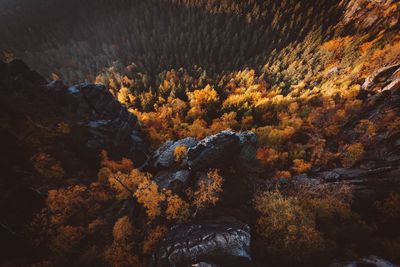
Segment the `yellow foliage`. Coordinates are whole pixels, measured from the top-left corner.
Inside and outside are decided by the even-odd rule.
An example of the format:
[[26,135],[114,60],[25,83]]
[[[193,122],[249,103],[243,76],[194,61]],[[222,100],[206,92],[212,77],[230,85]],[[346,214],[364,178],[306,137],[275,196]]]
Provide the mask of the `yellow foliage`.
[[203,208],[215,205],[219,199],[219,195],[222,191],[223,177],[219,174],[219,170],[213,169],[207,172],[207,177],[199,182],[198,188],[193,194],[193,205],[199,208]]
[[187,153],[188,147],[184,145],[179,145],[181,146],[177,146],[174,150],[174,157],[176,162],[181,162],[186,153]]
[[189,204],[183,200],[178,196],[173,194],[172,194],[171,190],[166,192],[167,196],[167,201],[166,216],[168,220],[175,220],[184,221],[188,219],[190,215]]
[[112,233],[113,233],[114,241],[119,242],[127,242],[131,241],[134,233],[134,229],[132,225],[128,216],[124,216],[120,218],[119,218],[114,225]]
[[128,217],[125,216],[118,219],[113,228],[113,234],[114,240],[112,244],[105,250],[104,257],[107,262],[112,266],[118,267],[141,266],[139,260],[138,256],[135,255],[133,237],[134,233],[134,229]]
[[289,171],[279,171],[279,170],[275,172],[274,177],[276,179],[284,178],[286,179],[291,178],[292,175],[291,174]]
[[297,173],[304,173],[310,170],[311,168],[311,164],[301,159],[294,159],[292,169]]
[[57,230],[55,237],[51,241],[51,248],[54,252],[58,254],[65,255],[70,253],[77,252],[78,249],[81,242],[83,241],[85,233],[84,228],[80,226],[73,226],[68,225],[64,226],[60,226]]
[[69,134],[71,133],[71,129],[68,123],[63,122],[59,122],[61,123],[58,123],[57,128],[57,132],[64,134]]
[[256,158],[261,161],[261,163],[265,166],[272,166],[276,160],[277,161],[279,159],[279,155],[278,151],[274,150],[273,148],[261,147],[257,149],[256,154]]
[[156,228],[151,231],[148,237],[144,240],[143,247],[143,252],[146,254],[150,254],[154,249],[161,238],[163,237],[167,230],[167,228],[163,226],[156,226]]
[[355,131],[356,133],[360,134],[360,141],[363,142],[367,142],[371,140],[376,134],[377,129],[374,123],[368,120],[360,120],[359,124],[356,126]]
[[153,181],[151,181],[149,177],[145,177],[141,183],[139,184],[137,189],[134,194],[140,204],[142,204],[146,209],[146,213],[150,220],[154,219],[155,217],[160,215],[161,213],[160,205],[166,198],[165,194],[159,192],[157,184]]
[[187,127],[188,133],[187,131],[187,136],[193,137],[199,140],[205,138],[203,137],[207,136],[209,132],[207,128],[207,122],[202,119],[196,119],[192,124]]
[[118,200],[119,199],[125,199],[131,195],[138,187],[141,182],[147,179],[150,179],[150,174],[142,172],[137,169],[133,169],[129,174],[119,172],[115,173],[111,173],[108,178],[108,182],[111,188],[112,188],[116,191]]
[[321,235],[315,228],[315,222],[312,216],[304,211],[298,199],[294,197],[285,197],[277,190],[272,192],[264,192],[255,197],[254,203],[256,210],[261,214],[256,223],[256,231],[268,241],[266,250],[271,251],[276,251],[288,253],[291,255],[306,253],[310,250],[316,250],[323,245],[323,239]]
[[342,49],[346,46],[351,42],[353,38],[350,36],[346,36],[344,37],[340,37],[326,42],[320,47],[324,50],[331,52],[335,52],[340,49]]
[[342,156],[341,162],[344,167],[349,168],[351,167],[363,158],[365,152],[364,150],[364,146],[360,143],[357,143],[345,146],[344,151],[341,156]]
[[194,118],[199,118],[203,116],[214,105],[218,103],[219,99],[218,94],[210,85],[208,85],[203,89],[196,90],[188,93],[190,107],[191,107],[188,113],[188,116]]
[[231,112],[229,113],[225,113],[220,117],[222,118],[214,119],[211,126],[210,127],[212,133],[217,133],[224,130],[236,128],[239,124],[237,120],[236,119],[237,113],[235,112]]
[[100,153],[101,161],[101,165],[109,169],[113,172],[117,172],[119,171],[127,173],[133,169],[133,165],[132,161],[126,158],[123,158],[119,161],[114,161],[109,159],[108,154],[106,150],[102,150],[101,155]]
[[241,126],[240,126],[242,130],[248,130],[252,128],[254,121],[254,120],[253,116],[249,115],[245,116],[243,116],[241,122]]

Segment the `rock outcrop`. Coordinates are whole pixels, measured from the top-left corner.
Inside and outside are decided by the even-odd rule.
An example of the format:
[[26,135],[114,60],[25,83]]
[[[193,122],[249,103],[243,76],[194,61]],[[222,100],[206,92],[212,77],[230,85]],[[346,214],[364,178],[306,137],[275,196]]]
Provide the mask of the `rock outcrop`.
[[342,263],[334,263],[329,266],[330,267],[362,267],[366,266],[371,267],[396,267],[398,266],[388,261],[383,259],[376,256],[371,255],[371,256],[364,257],[354,261]]
[[161,241],[158,249],[154,255],[153,261],[153,265],[159,267],[186,266],[193,266],[200,263],[204,266],[245,266],[249,265],[251,261],[250,250],[250,230],[249,226],[233,219],[226,220],[216,220],[209,222],[193,222],[184,224],[180,224],[173,226]]
[[[171,189],[175,182],[182,183],[187,183],[190,177],[194,177],[198,173],[206,172],[211,168],[218,168],[227,169],[232,166],[236,169],[248,170],[250,166],[254,168],[253,172],[249,172],[250,175],[256,173],[260,169],[257,169],[255,158],[255,149],[256,137],[254,133],[248,132],[238,133],[228,130],[207,137],[199,141],[193,138],[186,138],[176,141],[168,141],[153,153],[148,166],[155,175],[155,179],[160,187]],[[176,162],[174,153],[177,146],[185,146],[186,150],[184,153],[180,162]],[[255,160],[249,163],[247,160]],[[242,156],[246,153],[245,158]]]
[[115,99],[105,86],[97,84],[86,84],[75,87],[80,93],[79,95],[76,90],[72,92],[77,96],[81,103],[81,111],[84,110],[88,113],[89,122],[87,124],[90,130],[91,136],[87,143],[89,147],[97,150],[106,149],[112,154],[118,157],[124,156],[129,158],[134,159],[135,163],[139,162],[142,163],[146,160],[146,154],[147,148],[144,142],[138,121],[136,116],[131,113]]
[[372,30],[377,31],[383,29],[388,29],[397,25],[399,21],[399,15],[395,15],[399,13],[399,5],[396,5],[396,0],[342,0],[340,4],[344,10],[343,15],[341,20],[341,24],[345,27],[351,27],[351,29],[358,31]]
[[165,142],[162,146],[153,153],[153,162],[154,160],[153,166],[156,168],[168,168],[172,166],[175,162],[175,148],[179,147],[180,146],[184,146],[189,149],[197,145],[199,143],[198,142],[195,138],[189,137],[173,142],[175,141],[169,141]]
[[399,82],[400,80],[400,64],[396,64],[388,66],[379,69],[366,79],[362,86],[362,90],[364,90],[368,92],[377,93],[381,92],[385,90],[394,90],[396,89],[395,85],[400,86]]
[[[391,192],[400,190],[400,136],[396,131],[389,126],[384,129],[379,130],[365,147],[365,153],[360,162],[350,168],[339,168],[311,173],[309,178],[318,179],[326,182],[339,183],[345,183],[351,185],[353,189],[356,204],[368,207],[374,201],[386,195]],[[366,79],[362,87],[362,91],[368,92],[369,96],[363,100],[363,105],[360,111],[342,127],[340,139],[350,143],[359,142],[357,133],[354,129],[361,120],[367,120],[375,125],[379,124],[386,114],[391,114],[400,115],[400,86],[394,84],[399,82],[400,65],[399,64],[382,68]]]
[[103,84],[83,84],[66,87],[60,79],[47,84],[47,88],[53,91],[67,93],[73,96],[77,101],[79,105],[77,111],[79,115],[79,123],[86,126],[90,134],[87,143],[87,147],[92,149],[98,153],[104,149],[108,151],[111,156],[116,158],[125,157],[132,159],[138,166],[147,160],[148,147],[145,143],[137,117],[128,111],[125,106],[121,105]]
[[[258,175],[260,170],[258,162],[255,158],[255,148],[256,138],[255,134],[250,132],[236,133],[232,131],[223,131],[199,141],[192,138],[187,138],[176,141],[169,141],[156,150],[148,167],[157,174],[153,177],[160,188],[167,188],[181,195],[186,189],[195,187],[209,169],[214,168],[220,169],[225,180],[223,186],[223,193],[217,207],[208,209],[200,215],[196,213],[190,222],[173,226],[167,233],[153,256],[153,266],[191,266],[196,263],[200,266],[245,266],[251,262],[250,251],[250,231],[249,226],[241,221],[246,221],[246,212],[243,207],[250,197],[249,186],[251,179]],[[177,146],[186,146],[187,149],[180,162],[175,162],[174,151]],[[219,216],[231,216],[230,220],[214,219]],[[232,216],[242,216],[234,220]]]

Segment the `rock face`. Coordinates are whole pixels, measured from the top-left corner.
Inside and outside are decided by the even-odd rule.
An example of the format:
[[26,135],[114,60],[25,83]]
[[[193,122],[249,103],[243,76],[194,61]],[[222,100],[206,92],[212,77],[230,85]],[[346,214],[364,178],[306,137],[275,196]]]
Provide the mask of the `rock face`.
[[[351,185],[354,191],[355,200],[361,205],[368,206],[371,202],[384,196],[391,192],[400,190],[400,135],[388,127],[377,132],[372,141],[365,146],[365,154],[361,161],[351,168],[340,168],[318,172],[314,172],[310,177],[328,182],[339,183],[345,183]],[[384,118],[386,114],[400,114],[400,86],[395,84],[399,82],[400,65],[398,64],[382,68],[366,79],[362,87],[370,96],[363,101],[363,106],[356,116],[350,119],[341,129],[342,135],[340,139],[345,140],[349,143],[358,142],[357,134],[354,129],[360,120],[367,120],[376,125]]]
[[397,24],[399,20],[399,16],[395,15],[399,13],[399,6],[395,4],[397,0],[342,0],[340,4],[344,10],[343,16],[341,22],[344,26],[351,27],[357,31],[369,30],[373,29],[376,30],[387,29],[393,27]]
[[366,79],[362,86],[363,91],[364,90],[369,91],[373,90],[373,93],[377,93],[381,92],[385,90],[393,90],[394,85],[399,84],[400,76],[400,64],[394,64],[396,65],[387,66],[379,69],[374,73]]
[[[258,175],[258,163],[255,159],[255,148],[256,138],[255,134],[250,132],[238,133],[231,131],[223,131],[199,141],[192,138],[187,138],[176,141],[168,141],[153,154],[152,161],[149,166],[155,174],[154,179],[159,187],[169,189],[178,194],[184,193],[187,188],[193,189],[211,168],[216,168],[220,169],[225,180],[223,186],[224,195],[220,196],[219,208],[207,209],[208,214],[196,214],[190,223],[176,225],[171,228],[161,242],[156,252],[153,256],[153,266],[190,266],[199,264],[195,266],[245,266],[251,262],[250,251],[250,230],[247,224],[243,223],[236,219],[214,219],[220,216],[241,216],[241,220],[246,220],[246,213],[240,206],[248,201],[248,183],[252,177]],[[187,150],[180,162],[176,162],[174,156],[175,147],[185,145]],[[235,175],[228,175],[229,171]],[[224,207],[230,209],[228,213]]]
[[144,141],[140,126],[136,116],[128,111],[124,106],[119,103],[103,84],[83,84],[66,87],[61,80],[53,81],[46,85],[49,90],[61,93],[67,93],[75,97],[79,105],[77,112],[79,115],[79,123],[88,128],[90,135],[87,141],[87,146],[98,153],[105,148],[113,158],[125,157],[133,159],[135,164],[140,165],[146,161],[148,149]]
[[195,170],[203,170],[208,168],[214,165],[219,162],[223,162],[232,159],[232,155],[237,154],[241,147],[248,142],[252,143],[252,141],[254,145],[256,139],[254,133],[245,133],[237,134],[231,131],[223,131],[217,134],[207,137],[199,142],[197,145],[189,149],[187,155],[188,165],[190,169]]
[[362,267],[366,266],[371,267],[397,267],[397,265],[393,264],[390,262],[386,260],[380,258],[376,256],[368,256],[363,258],[362,258],[355,261],[343,263],[334,263],[329,266],[330,267]]
[[162,168],[167,168],[171,167],[174,163],[175,161],[175,157],[174,153],[175,149],[176,148],[180,146],[184,146],[188,148],[192,148],[198,144],[198,142],[195,138],[189,137],[176,141],[177,142],[172,141],[168,141],[165,143],[158,149],[154,152],[153,156],[153,160],[154,160],[153,166],[157,168],[161,167]]
[[[177,141],[168,141],[155,151],[152,156],[148,165],[156,175],[154,175],[159,187],[171,189],[173,183],[177,182],[182,183],[186,183],[190,177],[196,176],[196,173],[201,173],[206,172],[211,168],[228,168],[233,165],[238,169],[247,169],[250,167],[246,163],[246,159],[250,158],[255,155],[255,151],[254,147],[256,142],[256,137],[254,133],[247,132],[241,133],[237,133],[227,130],[205,138],[199,141],[191,137],[182,139]],[[176,162],[174,152],[177,146],[185,146],[187,149],[182,158],[181,162]]]
[[82,104],[81,110],[86,110],[90,121],[87,124],[90,130],[91,137],[88,141],[88,146],[96,150],[106,149],[111,153],[117,156],[123,156],[137,160],[134,162],[143,162],[146,160],[145,156],[146,148],[137,118],[136,116],[131,113],[115,99],[109,91],[102,85],[90,84],[86,84],[78,87],[80,94],[78,96]]
[[193,222],[185,224],[181,224],[173,226],[160,243],[158,250],[154,255],[154,259],[153,265],[158,267],[189,266],[202,262],[203,266],[246,266],[251,263],[250,248],[250,230],[249,226],[233,219],[224,221],[200,222]]

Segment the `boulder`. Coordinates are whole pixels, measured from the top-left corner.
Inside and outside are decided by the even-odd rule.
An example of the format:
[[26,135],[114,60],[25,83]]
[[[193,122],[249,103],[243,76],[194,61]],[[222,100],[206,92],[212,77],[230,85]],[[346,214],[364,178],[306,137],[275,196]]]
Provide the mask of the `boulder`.
[[142,163],[146,161],[146,156],[147,148],[144,142],[139,123],[136,116],[128,111],[124,106],[120,104],[106,88],[105,86],[97,84],[85,84],[75,87],[72,93],[76,95],[79,90],[78,98],[81,103],[80,111],[84,117],[88,117],[89,121],[87,125],[91,134],[91,136],[87,143],[89,147],[98,150],[107,149],[111,156],[120,157],[122,156],[134,159],[135,163]]
[[250,248],[250,230],[249,226],[231,218],[227,218],[210,222],[206,221],[202,222],[192,222],[174,225],[166,234],[160,243],[158,248],[153,256],[153,262],[152,266],[162,267],[183,266],[192,266],[201,262],[207,266],[214,266],[218,265],[225,266],[246,266],[251,263]]
[[382,90],[386,85],[391,83],[392,81],[391,77],[394,73],[400,69],[400,64],[396,64],[389,66],[383,67],[374,72],[373,74],[366,79],[362,86],[362,89],[368,91],[378,92]]
[[176,192],[184,191],[184,189],[186,189],[189,178],[190,172],[187,170],[180,170],[176,171],[172,170],[163,170],[165,171],[161,171],[154,176],[154,180],[155,180],[160,190],[161,189],[170,189]]
[[198,142],[198,144],[188,150],[187,155],[188,165],[190,169],[195,171],[202,170],[206,170],[211,167],[224,163],[231,162],[235,155],[239,153],[244,144],[251,143],[255,143],[256,139],[255,134],[250,132],[244,133],[234,133],[233,131],[227,130],[211,136],[209,136]]
[[395,14],[399,14],[400,7],[393,4],[397,1],[395,0],[341,0],[339,4],[343,9],[343,14],[338,26],[343,27],[343,30],[350,30],[357,32],[377,32],[384,29],[387,30],[398,25],[399,17]]
[[153,155],[153,162],[154,160],[153,166],[157,168],[168,168],[172,166],[175,162],[175,157],[174,152],[176,147],[182,146],[186,146],[187,148],[191,148],[197,145],[199,143],[198,142],[195,138],[189,137],[173,142],[175,141],[169,141],[165,142],[162,146],[155,151]]
[[362,267],[366,266],[371,267],[396,267],[398,266],[388,261],[383,259],[376,256],[371,255],[371,256],[364,257],[355,261],[348,262],[342,263],[334,263],[330,265],[328,266],[330,267]]

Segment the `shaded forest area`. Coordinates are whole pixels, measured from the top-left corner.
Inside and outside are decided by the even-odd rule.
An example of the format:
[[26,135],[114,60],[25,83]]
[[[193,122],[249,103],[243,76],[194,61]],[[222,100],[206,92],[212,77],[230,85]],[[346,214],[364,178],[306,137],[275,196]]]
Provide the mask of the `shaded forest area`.
[[[19,8],[3,16],[0,31],[4,37],[0,43],[0,49],[9,51],[16,57],[25,59],[29,65],[34,67],[43,74],[57,73],[70,82],[89,80],[103,68],[111,66],[115,61],[124,66],[135,63],[140,71],[153,76],[165,70],[182,67],[191,68],[196,65],[210,72],[230,71],[248,67],[256,67],[266,62],[273,50],[279,51],[293,41],[302,41],[311,30],[319,29],[324,32],[329,32],[329,27],[336,23],[340,13],[334,1],[320,1],[313,3],[306,1],[232,1],[221,2],[189,1],[107,1],[49,1],[42,0],[33,2],[16,1]],[[13,16],[16,11],[19,16]]]
[[[138,0],[36,1],[8,0],[0,2],[0,89],[1,144],[7,156],[1,164],[5,177],[0,183],[1,197],[0,241],[5,240],[7,248],[0,257],[10,266],[190,266],[194,264],[216,264],[211,266],[321,266],[370,263],[372,254],[400,265],[400,193],[400,50],[399,1],[333,0],[309,1],[279,0]],[[230,237],[238,247],[228,247]]]

